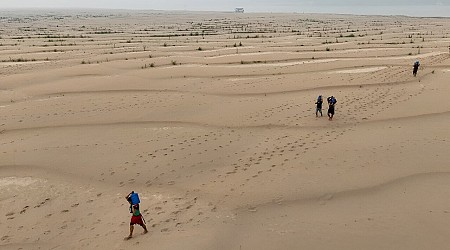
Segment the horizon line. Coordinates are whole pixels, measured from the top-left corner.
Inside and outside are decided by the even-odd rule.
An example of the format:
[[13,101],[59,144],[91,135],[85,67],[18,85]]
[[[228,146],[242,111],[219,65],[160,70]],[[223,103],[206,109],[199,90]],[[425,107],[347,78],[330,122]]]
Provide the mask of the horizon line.
[[[20,11],[24,10],[55,11],[74,11],[81,10],[85,11],[89,10],[96,11],[145,11],[170,12],[185,12],[224,13],[235,13],[234,9],[232,10],[205,10],[171,9],[157,9],[135,8],[115,8],[93,7],[8,7],[6,8],[0,7],[0,11]],[[371,14],[357,13],[335,12],[310,12],[288,11],[247,11],[244,7],[245,13],[236,13],[237,15],[254,14],[303,14],[336,15],[366,16],[399,16],[415,18],[450,18],[450,16],[444,16],[438,15],[434,16],[426,15],[395,14]]]

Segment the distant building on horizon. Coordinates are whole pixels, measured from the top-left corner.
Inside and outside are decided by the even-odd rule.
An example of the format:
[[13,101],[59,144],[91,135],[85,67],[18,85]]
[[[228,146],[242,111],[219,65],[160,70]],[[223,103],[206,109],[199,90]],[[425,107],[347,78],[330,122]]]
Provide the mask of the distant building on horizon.
[[244,13],[244,8],[235,8],[235,13]]

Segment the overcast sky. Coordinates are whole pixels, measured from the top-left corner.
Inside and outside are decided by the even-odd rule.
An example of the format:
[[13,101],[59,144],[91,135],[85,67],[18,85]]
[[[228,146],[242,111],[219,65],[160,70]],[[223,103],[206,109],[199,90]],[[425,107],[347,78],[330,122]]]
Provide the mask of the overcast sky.
[[98,8],[121,9],[142,9],[165,10],[200,10],[223,11],[230,11],[237,7],[243,7],[248,12],[312,12],[327,13],[325,12],[360,14],[400,14],[424,16],[450,16],[450,0],[367,0],[363,1],[359,0],[259,0],[0,0],[0,8]]

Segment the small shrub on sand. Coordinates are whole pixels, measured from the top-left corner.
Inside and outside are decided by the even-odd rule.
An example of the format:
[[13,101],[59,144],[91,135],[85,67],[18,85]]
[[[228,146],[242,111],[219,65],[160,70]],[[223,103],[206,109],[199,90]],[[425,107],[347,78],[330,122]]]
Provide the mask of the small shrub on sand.
[[177,65],[177,62],[173,60],[171,62],[172,65]]

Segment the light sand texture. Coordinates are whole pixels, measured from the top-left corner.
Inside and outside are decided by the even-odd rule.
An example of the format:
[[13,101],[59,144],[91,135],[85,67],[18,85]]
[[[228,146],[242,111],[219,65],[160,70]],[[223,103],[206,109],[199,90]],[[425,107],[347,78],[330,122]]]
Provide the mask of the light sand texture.
[[[450,90],[450,19],[397,17],[294,14],[255,14],[130,11],[0,11],[0,95],[0,249],[237,249],[447,249],[450,244],[450,104],[448,97]],[[125,242],[130,216],[124,196],[133,189],[141,195],[141,207],[151,233],[141,236],[142,228],[136,227],[134,239]],[[314,102],[319,94],[338,98],[334,121],[328,121],[324,103],[324,117],[316,118]],[[417,77],[412,77],[412,64],[418,59],[422,64]]]

